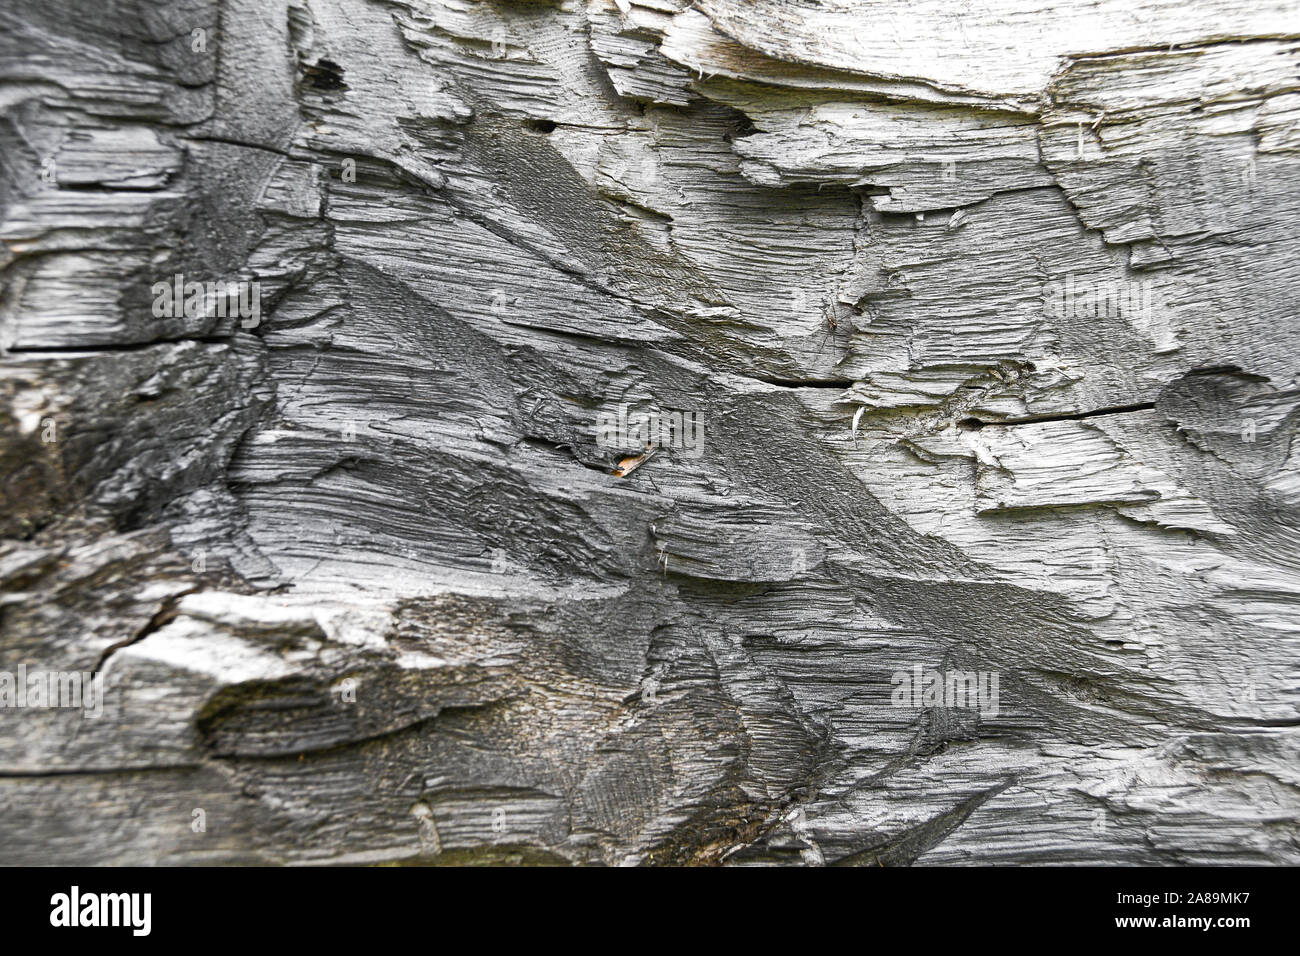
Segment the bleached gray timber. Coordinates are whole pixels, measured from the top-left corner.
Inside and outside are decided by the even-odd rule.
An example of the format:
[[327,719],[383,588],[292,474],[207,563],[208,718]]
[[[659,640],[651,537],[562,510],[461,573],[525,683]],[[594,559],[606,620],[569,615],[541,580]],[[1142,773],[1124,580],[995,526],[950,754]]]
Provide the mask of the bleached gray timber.
[[[71,708],[0,706],[0,864],[489,863],[836,865],[1300,863],[1300,314],[1300,4],[1295,0],[563,0],[5,0],[0,12],[0,667],[102,675],[103,716]],[[611,448],[600,422],[655,412],[695,416],[704,441]],[[996,701],[899,700],[900,674],[995,676]],[[261,312],[157,307],[176,278],[257,290]]]

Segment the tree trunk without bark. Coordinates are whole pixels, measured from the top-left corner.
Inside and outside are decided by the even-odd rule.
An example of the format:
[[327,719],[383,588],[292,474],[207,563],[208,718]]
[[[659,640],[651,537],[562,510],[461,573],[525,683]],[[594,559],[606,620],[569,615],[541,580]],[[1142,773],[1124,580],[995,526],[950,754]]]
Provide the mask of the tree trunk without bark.
[[[1166,864],[1300,862],[1300,367],[1300,92],[1300,7],[1295,0],[832,0],[564,0],[6,0],[0,17],[0,863]],[[97,708],[41,706],[18,676],[71,672],[103,686]]]

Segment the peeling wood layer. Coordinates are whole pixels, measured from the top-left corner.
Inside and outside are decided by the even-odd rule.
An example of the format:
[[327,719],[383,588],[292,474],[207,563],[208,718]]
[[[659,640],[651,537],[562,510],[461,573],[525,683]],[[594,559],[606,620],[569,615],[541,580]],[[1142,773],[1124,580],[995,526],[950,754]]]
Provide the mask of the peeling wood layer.
[[[100,710],[0,705],[0,862],[91,864],[528,863],[770,865],[1299,863],[1300,323],[1292,291],[1300,280],[1300,9],[1293,0],[1150,0],[1128,3],[599,0],[515,4],[469,0],[17,0],[0,14],[0,703],[6,674],[71,671],[101,681]],[[899,695],[902,680],[975,674],[979,700]]]

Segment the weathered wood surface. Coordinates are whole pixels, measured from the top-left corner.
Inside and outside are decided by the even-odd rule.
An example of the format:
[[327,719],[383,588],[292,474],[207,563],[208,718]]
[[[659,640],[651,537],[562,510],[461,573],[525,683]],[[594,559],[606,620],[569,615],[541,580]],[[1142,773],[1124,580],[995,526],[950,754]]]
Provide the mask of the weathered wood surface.
[[[1300,444],[1300,315],[1300,5],[1293,0],[832,0],[564,0],[10,0],[0,7],[0,524],[0,667],[102,673],[103,716],[56,708],[0,708],[0,863],[474,862],[899,864],[1300,862]],[[259,283],[258,322],[211,314],[154,316],[154,283],[191,280]],[[997,707],[894,706],[892,675],[917,668],[997,675]],[[598,442],[602,412],[689,412],[703,428],[702,446],[617,450]]]

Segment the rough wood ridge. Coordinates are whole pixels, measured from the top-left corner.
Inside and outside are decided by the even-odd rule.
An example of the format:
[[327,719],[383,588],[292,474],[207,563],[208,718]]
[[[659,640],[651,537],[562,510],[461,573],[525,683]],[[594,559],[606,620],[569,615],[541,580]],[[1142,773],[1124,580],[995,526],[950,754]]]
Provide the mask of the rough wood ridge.
[[[591,0],[5,0],[0,23],[0,863],[1175,864],[1300,862],[1300,315],[1300,2],[1292,0]],[[85,676],[81,707],[31,692],[35,674]]]

